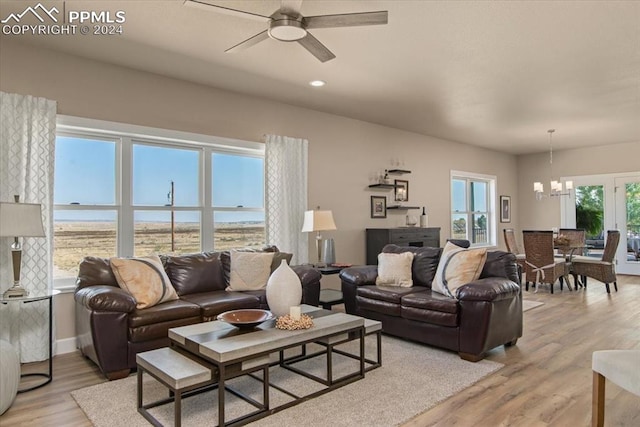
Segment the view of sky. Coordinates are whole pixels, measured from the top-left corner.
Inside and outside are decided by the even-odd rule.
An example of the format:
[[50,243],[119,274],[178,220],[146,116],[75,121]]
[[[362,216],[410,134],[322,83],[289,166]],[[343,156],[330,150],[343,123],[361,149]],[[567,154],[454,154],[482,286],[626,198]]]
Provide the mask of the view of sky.
[[[115,142],[101,140],[59,136],[56,141],[54,204],[107,205],[116,205],[116,166],[117,146]],[[174,205],[181,207],[197,207],[199,203],[200,150],[195,150],[139,144],[133,144],[132,157],[132,197],[134,206],[164,206],[168,204],[172,180],[174,183]],[[214,207],[262,207],[264,203],[263,159],[215,152],[212,156],[212,197]],[[54,218],[58,221],[71,220],[102,221],[115,221],[115,211],[83,211],[57,211]],[[215,222],[260,221],[265,218],[262,212],[215,212]],[[169,212],[137,210],[135,214],[135,221],[169,221]],[[200,212],[178,212],[175,219],[180,222],[198,222]]]
[[[453,180],[452,205],[452,210],[463,212],[467,211],[467,200],[466,186],[467,184],[465,180]],[[486,199],[487,197],[487,184],[482,182],[474,182],[471,184],[472,198],[472,205],[469,210],[478,211],[487,211]]]

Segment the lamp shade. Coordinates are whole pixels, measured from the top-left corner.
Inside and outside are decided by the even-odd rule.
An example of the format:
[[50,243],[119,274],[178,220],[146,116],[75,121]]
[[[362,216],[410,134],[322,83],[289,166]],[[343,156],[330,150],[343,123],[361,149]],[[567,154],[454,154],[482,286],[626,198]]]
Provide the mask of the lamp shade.
[[332,211],[328,210],[324,211],[318,210],[312,210],[308,211],[305,211],[302,232],[307,232],[327,230],[335,230],[336,226],[333,218]]
[[0,202],[0,237],[45,237],[41,213],[41,204],[19,203],[14,203]]

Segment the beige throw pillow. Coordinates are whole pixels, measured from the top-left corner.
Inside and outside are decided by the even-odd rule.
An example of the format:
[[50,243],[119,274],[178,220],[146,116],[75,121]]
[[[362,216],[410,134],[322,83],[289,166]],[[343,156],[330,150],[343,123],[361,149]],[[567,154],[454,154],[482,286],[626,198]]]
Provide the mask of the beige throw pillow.
[[147,257],[127,258],[110,258],[110,264],[119,286],[130,294],[136,299],[137,303],[136,308],[141,309],[148,308],[160,303],[178,299],[176,292],[171,283],[163,267],[162,263],[157,255],[152,255]]
[[275,253],[230,251],[230,283],[226,290],[229,291],[240,291],[259,290],[265,288],[271,272],[271,264]]
[[413,283],[412,278],[412,264],[414,256],[413,252],[404,252],[402,253],[380,253],[378,256],[378,275],[376,278],[376,285],[407,287],[412,287]]
[[432,290],[450,297],[455,298],[456,290],[463,285],[478,279],[481,273],[487,257],[487,248],[469,249],[462,248],[449,242],[447,242],[440,259],[432,285]]

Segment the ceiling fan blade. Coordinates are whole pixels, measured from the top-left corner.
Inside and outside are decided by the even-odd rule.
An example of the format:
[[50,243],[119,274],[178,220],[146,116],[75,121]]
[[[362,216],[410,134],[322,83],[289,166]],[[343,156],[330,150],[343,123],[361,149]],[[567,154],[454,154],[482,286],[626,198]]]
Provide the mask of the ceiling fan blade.
[[345,27],[354,26],[377,25],[388,24],[388,11],[378,11],[374,12],[352,13],[346,14],[324,15],[305,17],[303,20],[307,29]]
[[319,60],[323,63],[335,58],[335,55],[318,40],[314,36],[307,32],[306,36],[298,41],[299,45],[300,44]]
[[234,53],[248,48],[255,45],[260,42],[265,40],[269,38],[268,32],[269,31],[265,30],[225,50],[226,53]]
[[250,12],[243,11],[230,8],[209,3],[205,1],[201,0],[184,0],[183,4],[186,6],[190,6],[196,8],[209,11],[212,11],[224,14],[242,18],[247,18],[257,20],[263,22],[267,22],[271,19],[269,17],[257,14]]
[[303,0],[282,0],[281,2],[280,13],[289,16],[296,16],[300,15],[301,6]]

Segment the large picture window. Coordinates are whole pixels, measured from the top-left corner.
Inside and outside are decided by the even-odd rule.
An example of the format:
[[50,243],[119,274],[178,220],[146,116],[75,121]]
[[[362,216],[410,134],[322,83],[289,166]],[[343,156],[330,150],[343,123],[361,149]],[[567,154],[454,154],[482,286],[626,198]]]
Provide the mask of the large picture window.
[[264,148],[263,144],[91,120],[63,117],[58,124],[54,186],[54,276],[56,288],[71,285],[77,276],[78,266],[83,257],[142,256],[150,254],[186,253],[247,247],[261,247],[265,244],[264,209]]
[[496,244],[495,191],[495,177],[462,172],[452,172],[451,181],[451,236],[455,239],[465,239],[470,241],[472,246],[492,246]]

